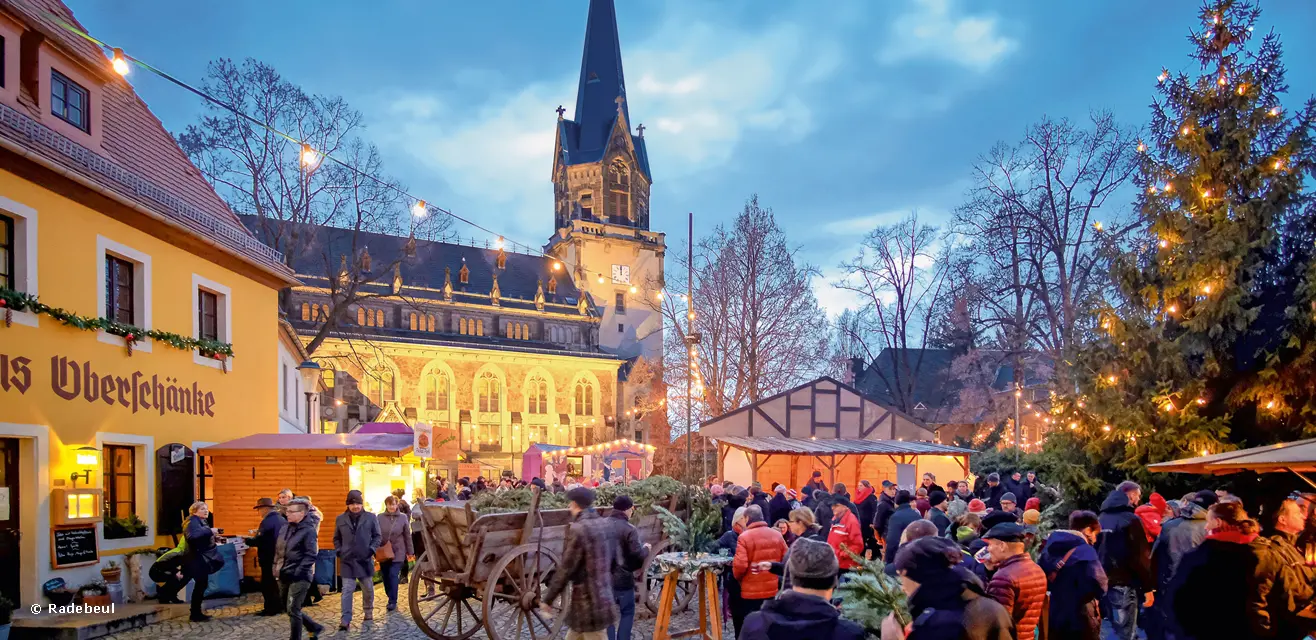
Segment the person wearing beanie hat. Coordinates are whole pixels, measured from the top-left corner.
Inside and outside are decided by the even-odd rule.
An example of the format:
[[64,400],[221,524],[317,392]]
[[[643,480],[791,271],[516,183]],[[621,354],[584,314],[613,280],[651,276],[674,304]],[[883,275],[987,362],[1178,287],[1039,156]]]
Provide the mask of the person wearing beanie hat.
[[593,507],[597,495],[593,489],[581,486],[567,491],[568,507],[572,520],[567,530],[560,562],[540,600],[540,609],[550,616],[556,615],[550,604],[571,584],[570,597],[566,604],[565,623],[569,630],[567,637],[579,636],[594,637],[601,635],[609,626],[617,624],[620,617],[613,590],[613,569],[619,562],[615,542],[612,538],[613,522],[601,517]]
[[642,568],[650,547],[649,543],[641,545],[639,531],[628,521],[634,510],[634,503],[630,496],[623,494],[614,499],[611,512],[605,520],[609,526],[616,561],[612,568],[613,597],[618,609],[619,618],[617,624],[608,626],[608,635],[615,640],[630,640],[634,620],[635,598],[635,572]]
[[760,609],[747,616],[737,638],[826,638],[832,640],[865,640],[866,631],[855,622],[841,618],[837,609],[831,601],[839,570],[835,554],[828,545],[808,538],[800,538],[792,545],[786,566],[791,582],[791,588],[764,603]]
[[1040,512],[1035,509],[1029,509],[1023,512],[1022,523],[1027,526],[1036,526],[1040,521]]
[[947,514],[950,504],[946,494],[941,491],[931,491],[928,499],[930,507],[926,517],[930,521],[937,527],[937,535],[944,536],[952,524],[951,517]]
[[336,517],[333,544],[339,563],[339,574],[342,579],[340,630],[349,630],[353,615],[353,593],[358,590],[362,592],[363,621],[371,621],[373,617],[375,560],[374,555],[382,543],[382,532],[375,514],[365,511],[362,492],[354,490],[348,492],[346,499],[347,509]]
[[1007,610],[1014,621],[1018,638],[1032,638],[1040,620],[1047,589],[1047,576],[1026,551],[1025,539],[1028,533],[1025,527],[1013,522],[1004,522],[991,527],[982,537],[987,543],[989,559],[987,569],[995,571],[986,587],[987,593]]
[[982,489],[978,497],[982,499],[988,508],[995,509],[1000,509],[1000,500],[1002,496],[1007,490],[1005,486],[1001,484],[999,474],[992,473],[987,476],[987,484]]
[[1000,496],[998,511],[1011,513],[1017,517],[1021,515],[1022,511],[1018,509],[1018,505],[1015,493],[1007,491]]
[[988,530],[999,524],[1006,523],[1018,523],[1020,518],[1011,512],[1001,511],[991,511],[982,517],[983,530]]
[[978,515],[980,517],[986,515],[987,511],[987,507],[983,500],[975,498],[970,500],[968,504],[967,513]]
[[888,521],[884,539],[884,562],[889,563],[894,562],[895,556],[901,536],[905,528],[914,521],[922,519],[921,515],[913,507],[911,493],[907,490],[902,489],[897,492],[895,499],[896,508],[892,513]]
[[1040,499],[1036,497],[1031,497],[1026,500],[1024,508],[1025,512],[1026,511],[1031,509],[1040,511],[1041,509]]
[[906,595],[913,623],[902,629],[891,614],[882,624],[882,637],[953,638],[973,638],[987,640],[1005,640],[1014,638],[1010,616],[1006,609],[987,595],[982,585],[963,564],[963,551],[952,542],[936,536],[921,538],[902,546],[893,565]]
[[1143,520],[1134,512],[1142,498],[1142,488],[1135,481],[1123,481],[1111,491],[1101,505],[1098,513],[1103,533],[1097,549],[1109,581],[1109,587],[1103,603],[1103,612],[1107,612],[1116,640],[1134,640],[1141,609],[1154,606],[1156,577],[1152,564],[1151,554],[1152,544],[1148,538]]

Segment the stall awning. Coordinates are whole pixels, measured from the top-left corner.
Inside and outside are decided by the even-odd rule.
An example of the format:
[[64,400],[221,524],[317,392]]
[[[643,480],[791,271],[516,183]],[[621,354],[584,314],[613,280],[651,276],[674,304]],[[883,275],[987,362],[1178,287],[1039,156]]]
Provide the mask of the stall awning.
[[1149,471],[1222,475],[1244,471],[1251,471],[1259,473],[1290,471],[1299,472],[1316,472],[1316,438],[1227,452],[1148,465]]
[[761,453],[815,455],[850,454],[932,455],[946,455],[957,456],[975,454],[975,450],[928,442],[879,440],[841,439],[827,439],[809,440],[775,437],[721,436],[714,438],[717,442],[748,451]]

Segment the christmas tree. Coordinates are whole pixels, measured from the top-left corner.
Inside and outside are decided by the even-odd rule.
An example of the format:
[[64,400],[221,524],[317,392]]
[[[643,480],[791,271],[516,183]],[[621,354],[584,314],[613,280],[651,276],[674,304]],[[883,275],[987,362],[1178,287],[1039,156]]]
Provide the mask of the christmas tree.
[[1280,101],[1286,91],[1280,39],[1274,32],[1253,38],[1260,10],[1247,1],[1216,0],[1201,8],[1201,26],[1190,36],[1199,70],[1191,74],[1160,71],[1148,137],[1138,142],[1141,229],[1111,261],[1116,291],[1093,320],[1092,340],[1077,359],[1078,388],[1053,398],[1053,421],[1083,437],[1094,460],[1110,461],[1122,474],[1143,475],[1147,463],[1315,435],[1310,416],[1316,406],[1316,259],[1316,213],[1310,184],[1316,157],[1316,100],[1291,113]]

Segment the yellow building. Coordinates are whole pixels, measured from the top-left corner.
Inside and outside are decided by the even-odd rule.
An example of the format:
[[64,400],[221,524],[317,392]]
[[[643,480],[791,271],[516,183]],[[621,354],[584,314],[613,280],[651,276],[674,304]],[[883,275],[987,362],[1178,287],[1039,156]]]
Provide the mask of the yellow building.
[[75,587],[95,579],[107,559],[167,541],[197,491],[213,491],[192,451],[201,446],[275,428],[278,337],[277,290],[295,282],[277,253],[255,240],[189,162],[166,131],[96,46],[57,27],[45,12],[75,20],[58,0],[18,0],[0,5],[0,74],[0,298],[6,303],[0,329],[0,593],[24,604],[40,602],[40,585],[56,576]]

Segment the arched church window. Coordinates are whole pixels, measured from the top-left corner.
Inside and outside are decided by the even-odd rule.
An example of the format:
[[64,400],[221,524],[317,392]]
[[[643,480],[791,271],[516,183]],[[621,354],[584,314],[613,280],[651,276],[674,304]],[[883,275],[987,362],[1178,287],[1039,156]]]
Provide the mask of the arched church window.
[[501,411],[500,399],[501,395],[501,382],[494,373],[486,371],[480,375],[476,385],[478,396],[478,411],[488,413]]
[[423,388],[423,393],[426,409],[440,411],[448,409],[450,384],[445,372],[434,372],[427,377]]
[[626,163],[617,158],[611,165],[609,171],[609,196],[613,217],[629,219],[632,217],[630,203],[630,170]]
[[594,415],[594,387],[589,381],[581,380],[576,383],[575,388],[575,413],[578,415]]
[[537,375],[528,380],[526,389],[527,397],[527,413],[539,415],[548,413],[548,386],[546,380]]

